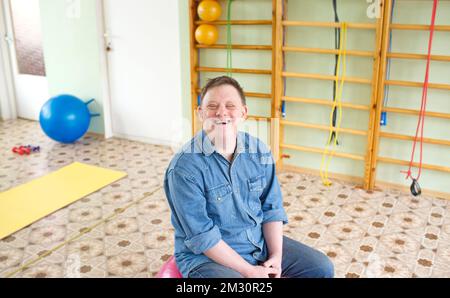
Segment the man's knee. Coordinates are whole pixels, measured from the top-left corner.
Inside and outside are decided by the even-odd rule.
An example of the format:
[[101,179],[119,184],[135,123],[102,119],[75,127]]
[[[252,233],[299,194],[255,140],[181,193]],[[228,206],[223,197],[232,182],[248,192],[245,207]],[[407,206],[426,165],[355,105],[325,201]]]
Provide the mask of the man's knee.
[[308,275],[308,277],[317,278],[333,278],[334,276],[334,265],[331,261],[327,256],[320,252],[318,252],[318,256],[314,258],[314,263]]
[[305,267],[303,258],[306,256],[298,255],[298,256],[294,266],[295,269],[292,272],[294,276],[291,277],[310,278],[334,278],[334,265],[328,257],[324,254],[316,250],[316,253],[311,256]]
[[319,273],[320,277],[327,278],[333,278],[334,276],[334,265],[332,262],[326,255],[322,254],[323,256],[319,264],[320,271]]
[[189,278],[243,278],[243,276],[238,272],[232,269],[213,262],[209,262],[211,263],[206,263],[199,266],[192,270],[189,274]]
[[333,278],[334,276],[334,265],[328,256],[319,251],[316,251],[317,253],[313,259],[311,265],[311,269],[309,273],[309,277],[318,278]]

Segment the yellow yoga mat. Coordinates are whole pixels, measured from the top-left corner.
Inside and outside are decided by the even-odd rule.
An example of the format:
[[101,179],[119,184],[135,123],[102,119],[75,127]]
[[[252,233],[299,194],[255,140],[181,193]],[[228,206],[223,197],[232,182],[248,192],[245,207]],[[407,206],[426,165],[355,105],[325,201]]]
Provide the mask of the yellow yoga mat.
[[115,171],[95,166],[75,162],[56,171],[27,183],[1,193],[0,194],[0,239],[9,235],[54,212],[128,175],[124,172]]

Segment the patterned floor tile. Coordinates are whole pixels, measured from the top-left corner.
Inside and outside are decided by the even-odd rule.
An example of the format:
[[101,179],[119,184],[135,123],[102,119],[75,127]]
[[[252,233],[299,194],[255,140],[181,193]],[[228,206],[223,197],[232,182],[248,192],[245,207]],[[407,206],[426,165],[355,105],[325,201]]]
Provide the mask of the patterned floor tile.
[[[173,228],[170,221],[170,212],[163,189],[158,189],[162,184],[165,171],[174,152],[171,148],[115,138],[104,140],[98,136],[88,135],[75,143],[66,145],[57,143],[47,138],[40,129],[38,123],[24,120],[0,122],[0,150],[10,152],[11,147],[31,143],[41,146],[41,152],[29,156],[7,155],[1,157],[0,170],[0,191],[4,191],[58,169],[74,161],[82,162],[127,172],[128,176],[40,220],[0,241],[0,277],[12,273],[17,277],[154,277],[163,264],[173,253]],[[289,223],[284,227],[285,235],[314,247],[326,254],[334,263],[336,277],[358,278],[363,277],[450,277],[450,201],[428,196],[415,197],[394,189],[367,191],[352,183],[333,181],[332,187],[325,187],[318,176],[290,172],[278,173]],[[59,249],[50,253],[59,244]],[[23,267],[33,262],[27,269]]]

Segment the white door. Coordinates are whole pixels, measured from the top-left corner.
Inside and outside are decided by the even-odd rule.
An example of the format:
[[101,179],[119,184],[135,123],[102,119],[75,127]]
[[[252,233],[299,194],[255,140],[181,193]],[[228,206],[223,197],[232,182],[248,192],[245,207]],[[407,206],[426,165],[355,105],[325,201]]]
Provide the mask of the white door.
[[112,133],[116,136],[149,142],[170,145],[179,141],[173,132],[181,126],[181,84],[178,0],[151,1],[147,0],[103,0],[105,28],[105,41],[109,48],[107,54],[110,90],[111,118]]
[[48,98],[48,89],[47,80],[45,74],[45,66],[42,48],[42,39],[39,10],[39,0],[4,0],[2,2],[5,15],[7,34],[6,39],[9,45],[14,86],[15,86],[15,104],[18,117],[34,120],[38,120],[40,110],[42,106]]

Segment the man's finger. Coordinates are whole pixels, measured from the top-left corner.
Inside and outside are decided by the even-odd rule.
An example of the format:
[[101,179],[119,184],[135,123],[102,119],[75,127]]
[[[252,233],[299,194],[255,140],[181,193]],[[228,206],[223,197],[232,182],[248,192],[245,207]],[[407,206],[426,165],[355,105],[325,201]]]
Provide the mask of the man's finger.
[[277,274],[279,273],[279,269],[278,268],[270,267],[268,269],[271,275],[272,274]]
[[280,269],[272,267],[268,267],[270,268],[267,268],[268,275],[272,278],[278,278],[280,275]]
[[267,268],[273,265],[271,260],[269,260],[265,262],[264,261],[263,266]]

